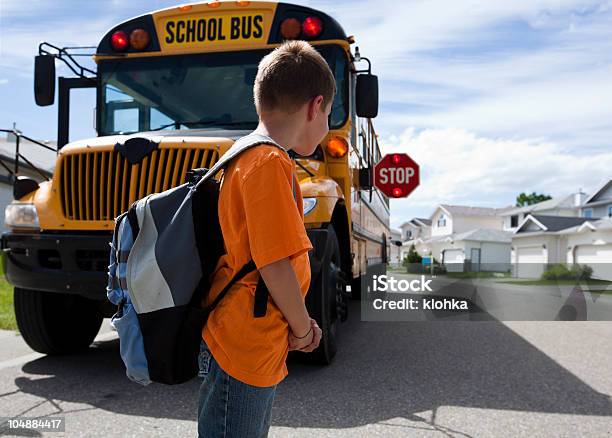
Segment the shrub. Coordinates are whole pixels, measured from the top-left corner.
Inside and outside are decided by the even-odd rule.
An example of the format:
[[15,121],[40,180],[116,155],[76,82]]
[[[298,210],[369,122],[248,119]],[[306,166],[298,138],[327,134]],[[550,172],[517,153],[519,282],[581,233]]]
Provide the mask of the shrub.
[[574,264],[569,270],[565,264],[555,264],[543,273],[541,277],[542,280],[587,280],[591,278],[593,271],[591,267],[587,265]]
[[591,266],[587,265],[582,265],[576,264],[571,267],[570,272],[573,278],[581,280],[588,280],[592,278],[593,270]]

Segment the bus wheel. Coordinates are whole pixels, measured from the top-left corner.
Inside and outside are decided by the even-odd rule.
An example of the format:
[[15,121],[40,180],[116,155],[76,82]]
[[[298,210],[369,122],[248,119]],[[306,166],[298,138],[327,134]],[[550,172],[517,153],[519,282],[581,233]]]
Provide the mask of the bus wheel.
[[14,306],[17,324],[20,332],[27,344],[33,349],[38,352],[51,355],[70,353],[88,348],[99,331],[102,322],[103,316],[95,302],[80,296],[58,293],[18,288],[14,288]]
[[307,307],[311,317],[316,320],[322,331],[322,337],[319,347],[310,353],[299,353],[301,359],[306,362],[325,365],[330,364],[337,351],[337,328],[339,321],[346,319],[347,306],[345,294],[346,276],[341,269],[340,247],[333,225],[327,226],[327,239],[321,269],[317,277],[313,279],[310,290],[306,298]]

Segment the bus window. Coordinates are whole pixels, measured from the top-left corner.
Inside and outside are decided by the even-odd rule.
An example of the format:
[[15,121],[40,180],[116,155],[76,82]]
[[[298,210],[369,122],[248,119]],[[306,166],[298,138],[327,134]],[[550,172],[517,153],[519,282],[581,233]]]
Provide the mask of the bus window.
[[[107,60],[100,62],[99,70],[102,86],[102,102],[99,109],[102,130],[99,135],[136,132],[149,129],[201,128],[255,129],[258,119],[253,102],[252,85],[257,67],[262,57],[270,51],[266,49],[237,52],[211,53],[193,55]],[[345,123],[348,115],[347,106],[347,60],[345,51],[339,46],[330,45],[316,47],[329,64],[338,82],[330,117],[330,129],[338,128]],[[140,109],[139,122],[132,126],[122,125],[125,130],[119,131],[114,125],[114,111],[135,106]]]

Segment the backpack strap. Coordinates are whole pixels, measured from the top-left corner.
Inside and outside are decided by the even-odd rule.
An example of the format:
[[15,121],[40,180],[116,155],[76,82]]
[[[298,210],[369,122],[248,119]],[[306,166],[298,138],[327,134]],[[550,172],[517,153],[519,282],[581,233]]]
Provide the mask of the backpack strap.
[[269,137],[264,135],[252,133],[237,140],[219,160],[206,173],[192,188],[192,190],[196,190],[199,185],[209,178],[215,175],[222,169],[228,166],[231,161],[241,153],[250,148],[262,144],[266,144],[273,145],[284,151],[288,154],[286,150],[279,144]]
[[132,230],[132,239],[134,243],[140,231],[140,228],[138,222],[137,215],[135,209],[135,204],[131,205],[127,212],[127,218],[129,222],[130,226]]
[[243,266],[232,278],[229,282],[222,290],[217,296],[213,302],[205,309],[205,314],[209,315],[212,311],[235,283],[249,273],[256,269],[255,263],[251,260]]

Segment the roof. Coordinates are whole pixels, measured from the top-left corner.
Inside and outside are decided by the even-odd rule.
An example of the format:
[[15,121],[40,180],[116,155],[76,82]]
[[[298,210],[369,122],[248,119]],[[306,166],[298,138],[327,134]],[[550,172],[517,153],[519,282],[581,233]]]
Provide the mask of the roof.
[[516,233],[520,232],[524,225],[528,222],[534,222],[544,231],[552,232],[566,229],[583,223],[589,220],[589,218],[545,215],[533,215],[529,214],[523,221],[516,230]]
[[563,230],[559,234],[570,234],[583,231],[588,229],[593,231],[602,230],[608,230],[612,229],[612,218],[608,217],[604,218],[598,219],[589,218],[581,224]]
[[[512,215],[520,213],[527,213],[558,208],[558,207],[563,206],[569,209],[576,209],[581,206],[574,206],[574,199],[575,193],[562,197],[555,198],[539,202],[538,203],[520,207],[514,207],[503,213],[507,215]],[[568,205],[562,205],[568,203]]]
[[511,242],[513,233],[508,231],[488,229],[478,228],[480,229],[475,229],[465,232],[449,236],[456,241],[462,240],[479,241],[494,242],[509,243]]
[[599,194],[607,190],[612,184],[612,180],[609,180],[601,186],[598,190],[596,190],[594,194],[586,199],[585,204],[589,203],[598,197]]
[[[44,148],[38,145],[21,138],[20,145],[20,154],[39,168],[53,173],[57,156],[56,152]],[[6,137],[0,137],[0,155],[11,160],[15,159],[16,144],[13,142],[7,141]],[[45,142],[50,147],[55,149],[55,142]],[[28,167],[26,162],[20,157],[19,161],[20,165],[25,165]]]
[[408,225],[425,226],[431,226],[431,221],[430,219],[422,218],[417,218],[415,217],[404,223],[400,225],[400,228],[404,228],[403,227]]
[[[444,204],[440,204],[439,207],[443,209],[450,214],[456,216],[497,216],[508,210],[510,207],[495,208],[487,207],[478,207],[455,205]],[[430,218],[435,214],[436,209]]]
[[431,220],[427,218],[414,218],[413,221],[418,221],[425,225],[430,226],[431,226]]

